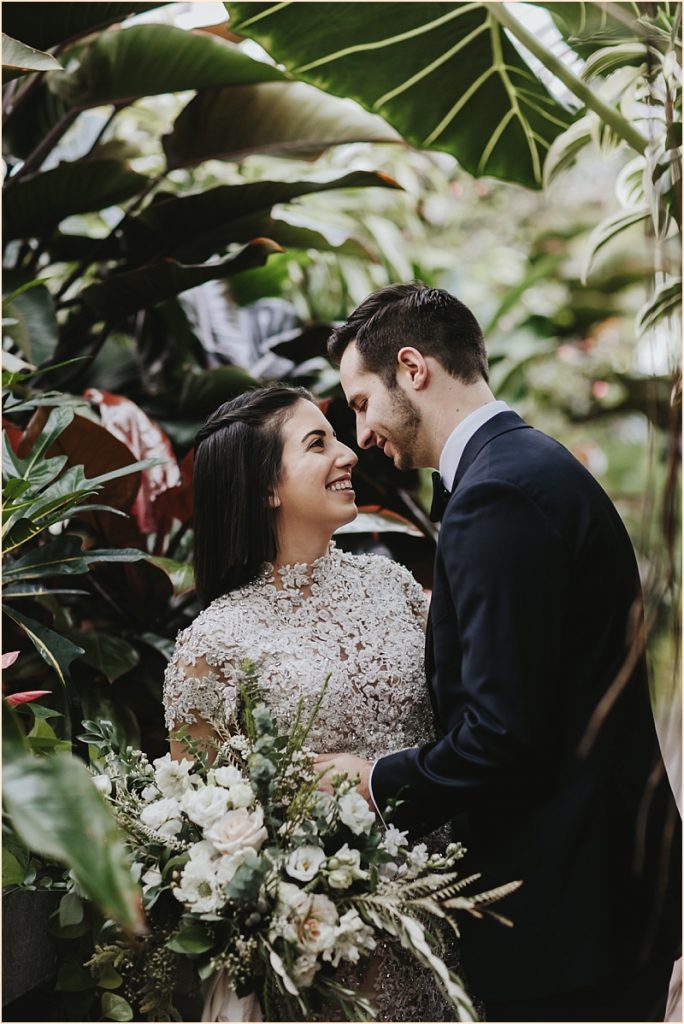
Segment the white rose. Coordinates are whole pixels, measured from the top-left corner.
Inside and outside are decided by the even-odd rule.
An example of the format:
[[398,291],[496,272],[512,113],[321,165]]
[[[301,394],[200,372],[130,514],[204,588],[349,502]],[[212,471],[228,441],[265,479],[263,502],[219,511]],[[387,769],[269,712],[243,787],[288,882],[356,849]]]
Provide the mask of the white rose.
[[335,939],[335,927],[338,922],[338,915],[334,904],[326,895],[313,895],[308,909],[300,924],[300,944],[305,952],[321,953],[333,947]]
[[259,807],[251,813],[244,808],[227,812],[209,828],[205,830],[205,837],[212,842],[216,849],[225,854],[233,854],[243,848],[248,847],[258,851],[267,838],[267,832],[263,824],[263,810]]
[[244,777],[239,769],[233,766],[222,767],[211,769],[208,774],[212,783],[226,788],[231,786],[236,783],[244,782]]
[[227,790],[229,804],[233,809],[237,809],[250,806],[254,803],[255,795],[251,786],[248,782],[244,781],[230,785]]
[[144,891],[146,891],[150,888],[162,885],[162,875],[158,868],[152,867],[147,870],[141,877],[142,886]]
[[310,895],[294,884],[285,882],[280,882],[278,889],[278,893],[280,904],[288,913],[292,911],[296,913],[303,912],[308,906]]
[[182,871],[180,884],[172,889],[175,898],[187,906],[195,913],[211,913],[221,908],[225,901],[216,877],[212,873],[208,872],[204,863],[190,860],[186,864]]
[[166,836],[175,836],[182,828],[181,811],[178,801],[172,798],[164,798],[148,804],[140,811],[140,820],[145,826]]
[[290,877],[306,882],[310,881],[316,874],[325,859],[325,854],[319,847],[308,845],[299,847],[290,853],[285,863],[285,870]]
[[157,787],[164,797],[172,797],[179,800],[185,792],[192,787],[189,775],[193,767],[193,761],[186,759],[179,761],[172,760],[168,753],[162,757],[154,760],[154,776]]
[[93,782],[97,790],[106,796],[110,795],[112,791],[112,783],[110,777],[106,774],[99,774],[93,777]]
[[196,824],[205,829],[210,826],[227,811],[227,794],[224,788],[208,785],[196,790],[189,790],[182,795],[181,806],[190,819]]
[[344,824],[348,826],[355,835],[359,835],[370,830],[375,821],[375,816],[361,795],[355,791],[350,791],[339,798],[338,805],[340,818]]

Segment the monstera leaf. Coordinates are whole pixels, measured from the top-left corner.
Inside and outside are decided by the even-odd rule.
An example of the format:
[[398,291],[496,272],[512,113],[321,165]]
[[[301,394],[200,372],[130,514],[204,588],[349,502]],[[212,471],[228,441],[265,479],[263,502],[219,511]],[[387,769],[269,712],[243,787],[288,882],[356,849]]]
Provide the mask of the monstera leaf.
[[570,124],[572,117],[549,93],[506,36],[492,5],[484,3],[354,3],[300,4],[228,3],[231,29],[256,40],[292,74],[330,92],[352,98],[384,118],[416,146],[450,151],[472,175],[490,175],[539,188],[544,155],[554,138]]

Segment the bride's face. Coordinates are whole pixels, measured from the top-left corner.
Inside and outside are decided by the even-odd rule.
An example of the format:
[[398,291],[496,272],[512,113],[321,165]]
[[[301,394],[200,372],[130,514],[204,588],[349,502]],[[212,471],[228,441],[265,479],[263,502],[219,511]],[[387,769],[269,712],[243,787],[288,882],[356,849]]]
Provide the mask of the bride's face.
[[313,530],[318,528],[329,529],[331,534],[339,527],[352,521],[358,514],[350,473],[359,459],[350,448],[338,441],[329,422],[316,405],[305,399],[297,402],[282,428],[283,450],[280,476],[276,493],[272,502],[278,509],[278,517],[281,528],[293,525],[300,529],[308,525]]

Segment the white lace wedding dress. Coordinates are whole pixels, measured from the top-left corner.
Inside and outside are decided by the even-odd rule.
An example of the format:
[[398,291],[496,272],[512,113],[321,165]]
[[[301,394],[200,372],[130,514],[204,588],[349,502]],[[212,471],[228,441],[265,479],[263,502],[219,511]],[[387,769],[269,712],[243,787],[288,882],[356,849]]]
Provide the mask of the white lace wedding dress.
[[[255,581],[214,601],[178,636],[175,654],[166,671],[164,697],[167,725],[170,731],[199,717],[211,723],[224,724],[235,713],[242,662],[247,657],[257,664],[259,689],[280,729],[287,730],[301,696],[311,709],[329,672],[329,686],[308,742],[313,749],[323,752],[349,751],[370,760],[402,748],[417,745],[432,738],[432,715],[423,670],[426,599],[419,585],[404,567],[382,556],[341,553],[332,542],[328,553],[310,565],[292,565],[278,569],[282,590],[275,587],[273,566],[267,564]],[[374,994],[379,1021],[447,1021],[457,1019],[429,974],[391,939],[378,945]],[[202,1019],[240,1019],[216,1016]]]

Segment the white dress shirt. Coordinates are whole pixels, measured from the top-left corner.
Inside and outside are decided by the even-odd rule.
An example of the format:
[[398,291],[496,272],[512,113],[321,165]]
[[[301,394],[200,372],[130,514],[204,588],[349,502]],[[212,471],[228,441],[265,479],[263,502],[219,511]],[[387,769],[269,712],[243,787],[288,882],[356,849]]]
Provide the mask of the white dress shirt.
[[[495,400],[480,407],[468,415],[457,425],[448,438],[441,452],[439,463],[439,470],[442,481],[447,490],[451,491],[458,467],[466,445],[473,435],[489,420],[495,416],[510,409],[505,401]],[[384,825],[384,820],[373,796],[372,785],[372,778],[377,759],[370,770],[368,785],[370,798]]]

